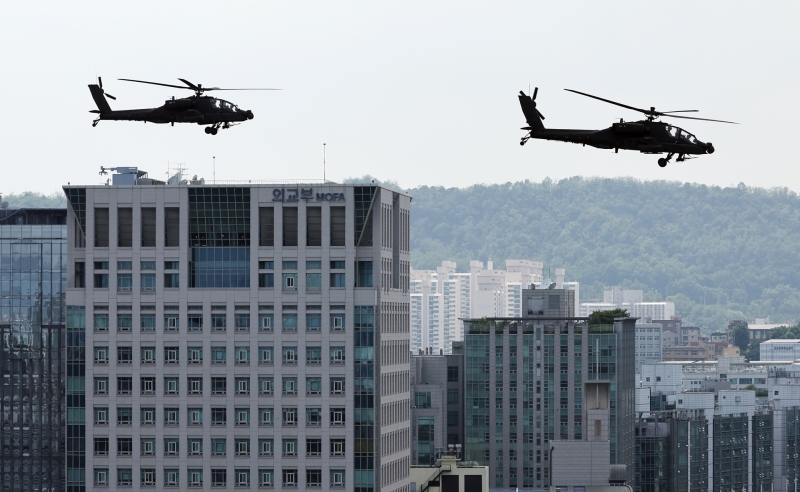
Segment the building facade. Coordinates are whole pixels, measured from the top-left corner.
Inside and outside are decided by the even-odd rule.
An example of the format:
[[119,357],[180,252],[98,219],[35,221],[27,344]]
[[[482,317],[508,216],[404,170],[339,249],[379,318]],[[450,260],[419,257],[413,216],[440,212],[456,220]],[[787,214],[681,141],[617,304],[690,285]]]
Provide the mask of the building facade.
[[610,325],[588,325],[585,319],[573,317],[572,290],[527,290],[523,292],[523,306],[526,313],[523,318],[469,320],[465,322],[466,370],[465,390],[466,422],[465,459],[489,466],[491,487],[546,487],[551,485],[549,451],[552,440],[582,440],[589,430],[584,407],[590,400],[585,395],[589,388],[607,392],[609,402],[607,432],[610,465],[623,465],[623,479],[631,486],[634,482],[634,451],[635,322],[631,317]]
[[125,487],[196,488],[201,490],[339,488],[358,492],[409,491],[410,402],[409,397],[409,197],[378,187],[324,183],[218,186],[184,184],[166,185],[138,178],[128,186],[68,186],[69,274],[67,293],[68,369],[68,412],[85,413],[85,420],[69,427],[67,474],[69,492]]
[[0,410],[3,424],[0,428],[0,491],[16,491],[59,492],[65,490],[64,468],[66,402],[65,397],[65,297],[66,278],[64,265],[66,261],[66,211],[57,209],[2,209],[0,213],[0,332],[2,347],[0,354],[3,382],[0,392]]

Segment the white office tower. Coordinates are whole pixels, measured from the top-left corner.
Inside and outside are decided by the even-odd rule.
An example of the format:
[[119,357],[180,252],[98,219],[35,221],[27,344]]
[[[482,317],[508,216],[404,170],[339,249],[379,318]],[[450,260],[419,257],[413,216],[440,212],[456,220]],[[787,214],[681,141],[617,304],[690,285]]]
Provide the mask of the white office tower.
[[409,197],[380,187],[326,183],[214,185],[176,180],[165,186],[137,171],[130,184],[109,186],[67,186],[68,214],[67,418],[86,425],[67,442],[67,475],[70,491],[161,488],[181,490],[342,490],[362,492],[409,491]]
[[456,263],[445,261],[435,270],[411,270],[411,350],[416,354],[422,349],[437,353],[452,354],[451,342],[463,340],[462,323],[458,320],[469,317],[471,298],[470,294],[471,290],[470,275],[466,273],[455,273]]

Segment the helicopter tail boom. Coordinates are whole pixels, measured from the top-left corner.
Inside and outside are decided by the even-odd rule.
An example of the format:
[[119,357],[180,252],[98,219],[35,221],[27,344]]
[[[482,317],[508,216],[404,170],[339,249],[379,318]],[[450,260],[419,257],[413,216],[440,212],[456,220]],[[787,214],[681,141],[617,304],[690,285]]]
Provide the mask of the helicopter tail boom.
[[108,102],[105,97],[104,92],[97,84],[92,84],[88,86],[100,113],[101,114],[105,113],[109,113],[112,111]]

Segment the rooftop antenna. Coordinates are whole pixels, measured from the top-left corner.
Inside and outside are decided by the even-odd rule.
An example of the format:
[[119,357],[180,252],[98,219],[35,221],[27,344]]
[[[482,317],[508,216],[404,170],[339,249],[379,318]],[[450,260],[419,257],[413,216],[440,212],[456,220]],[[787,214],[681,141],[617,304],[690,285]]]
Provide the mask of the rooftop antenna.
[[214,184],[216,184],[215,175],[215,156],[212,156],[213,161],[212,170],[212,177]]
[[326,143],[323,143],[323,182],[326,182]]

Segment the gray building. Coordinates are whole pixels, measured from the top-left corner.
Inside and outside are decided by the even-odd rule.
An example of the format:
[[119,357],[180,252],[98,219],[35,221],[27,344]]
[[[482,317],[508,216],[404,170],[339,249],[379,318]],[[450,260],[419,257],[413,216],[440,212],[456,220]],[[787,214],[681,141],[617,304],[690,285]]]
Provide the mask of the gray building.
[[[0,428],[0,468],[0,491],[65,491],[64,471],[65,425],[65,366],[64,299],[66,279],[66,211],[62,209],[0,209],[0,335],[3,344],[0,353],[3,381],[0,391],[0,410],[3,424]],[[70,414],[70,418],[81,419],[81,415]]]
[[446,449],[450,445],[464,445],[464,407],[463,403],[464,351],[464,342],[454,341],[452,345],[452,354],[448,355],[426,353],[421,350],[421,355],[411,356],[411,393],[412,403],[411,418],[412,432],[411,455],[412,464],[427,466],[432,464],[437,457],[437,453]]
[[634,422],[635,322],[634,318],[619,319],[612,325],[588,325],[586,318],[573,318],[572,290],[529,290],[523,292],[524,318],[506,318],[474,319],[465,321],[465,404],[466,430],[465,459],[490,466],[490,486],[495,487],[529,487],[542,488],[551,485],[550,440],[579,441],[598,430],[594,421],[589,428],[587,412],[590,398],[583,398],[588,389],[606,391],[609,404],[607,428],[610,465],[620,465],[615,476],[633,487],[635,480],[634,462],[635,454]]
[[322,183],[248,184],[217,186],[175,179],[164,185],[133,169],[134,177],[115,178],[113,186],[68,186],[69,274],[67,293],[68,366],[82,377],[68,380],[69,412],[86,412],[85,424],[69,429],[67,477],[70,491],[144,486],[231,490],[252,489],[292,490],[316,487],[360,492],[408,491],[410,459],[409,342],[409,197],[380,187]]

